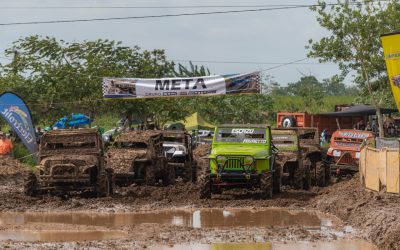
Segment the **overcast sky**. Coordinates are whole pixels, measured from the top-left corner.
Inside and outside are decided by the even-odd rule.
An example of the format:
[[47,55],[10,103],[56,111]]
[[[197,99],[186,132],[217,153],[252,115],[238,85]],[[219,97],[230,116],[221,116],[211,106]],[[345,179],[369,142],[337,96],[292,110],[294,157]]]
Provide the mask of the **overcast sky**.
[[[245,62],[286,63],[305,58],[307,53],[305,46],[310,38],[319,39],[329,33],[320,27],[316,20],[315,14],[307,8],[291,9],[244,13],[141,19],[88,22],[8,26],[0,26],[0,56],[4,56],[3,51],[19,38],[31,35],[51,36],[68,41],[76,41],[100,39],[110,39],[122,41],[124,45],[131,46],[137,45],[148,50],[159,48],[165,49],[169,60],[191,60],[198,64],[202,64],[208,67],[212,73],[217,74],[244,73],[273,67],[278,65],[267,64],[223,63],[197,62],[196,61]],[[0,23],[97,18],[153,15],[183,13],[204,12],[227,10],[237,10],[241,8],[146,9],[74,9],[66,9],[6,8],[4,7],[77,6],[155,6],[226,5],[312,4],[317,1],[305,0],[250,0],[246,1],[232,0],[116,0],[109,1],[85,0],[18,0],[9,1],[0,0]],[[320,80],[327,78],[337,73],[337,67],[333,64],[318,64],[313,58],[298,64],[288,65],[263,72],[272,76],[282,85],[299,80],[302,75],[314,75]],[[241,9],[253,9],[248,6]],[[5,62],[1,57],[0,61]]]

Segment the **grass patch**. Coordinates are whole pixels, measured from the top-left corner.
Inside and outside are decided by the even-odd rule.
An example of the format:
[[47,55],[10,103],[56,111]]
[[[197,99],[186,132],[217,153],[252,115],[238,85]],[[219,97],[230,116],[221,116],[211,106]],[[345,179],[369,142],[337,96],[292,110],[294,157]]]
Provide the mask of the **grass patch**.
[[31,154],[22,142],[18,141],[20,142],[15,142],[13,145],[14,158],[25,164],[26,164],[32,167],[36,166],[36,163],[32,155],[29,154]]

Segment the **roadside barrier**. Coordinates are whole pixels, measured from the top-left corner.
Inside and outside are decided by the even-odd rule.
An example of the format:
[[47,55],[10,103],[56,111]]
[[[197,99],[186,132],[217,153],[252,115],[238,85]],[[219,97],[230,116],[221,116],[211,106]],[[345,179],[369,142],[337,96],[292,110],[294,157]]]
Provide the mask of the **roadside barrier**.
[[399,158],[400,152],[400,148],[384,148],[378,149],[370,146],[366,146],[361,149],[360,158],[359,170],[360,174],[360,180],[364,188],[375,191],[379,192],[384,189],[388,193],[400,194],[400,162]]

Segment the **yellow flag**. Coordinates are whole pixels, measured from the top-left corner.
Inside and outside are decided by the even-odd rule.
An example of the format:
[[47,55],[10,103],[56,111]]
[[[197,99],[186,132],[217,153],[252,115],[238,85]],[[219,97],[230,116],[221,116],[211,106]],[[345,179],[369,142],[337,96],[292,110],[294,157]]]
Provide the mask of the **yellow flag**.
[[393,94],[397,107],[400,112],[400,31],[395,33],[385,34],[381,36],[381,40],[384,51],[385,62],[386,62],[387,71],[391,86]]

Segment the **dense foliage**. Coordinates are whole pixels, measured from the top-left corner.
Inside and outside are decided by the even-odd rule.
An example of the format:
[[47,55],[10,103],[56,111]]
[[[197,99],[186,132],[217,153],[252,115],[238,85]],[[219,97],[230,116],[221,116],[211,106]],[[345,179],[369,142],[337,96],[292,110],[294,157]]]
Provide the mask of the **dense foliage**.
[[192,64],[187,68],[181,65],[176,66],[173,62],[168,61],[163,50],[143,51],[138,47],[126,47],[119,42],[104,40],[77,42],[71,43],[48,37],[30,36],[16,41],[5,53],[11,60],[6,64],[1,66],[0,91],[13,91],[21,95],[31,108],[35,122],[50,124],[61,116],[74,112],[82,112],[93,117],[106,113],[117,113],[121,116],[129,115],[141,120],[153,119],[160,125],[167,121],[180,119],[194,112],[199,112],[214,122],[238,122],[243,123],[259,121],[261,111],[270,109],[272,105],[271,98],[265,94],[230,96],[219,96],[195,98],[145,99],[137,100],[120,100],[106,101],[102,99],[101,77],[126,77],[149,78],[172,76],[194,76],[207,75],[211,72],[203,66],[199,67]]
[[375,1],[367,0],[356,2],[345,0],[344,1],[338,0],[337,5],[329,5],[324,1],[319,1],[320,6],[311,8],[317,13],[317,20],[321,26],[330,32],[329,36],[324,37],[318,41],[309,40],[309,56],[319,58],[321,62],[331,62],[338,63],[341,71],[341,77],[344,77],[350,73],[355,74],[355,82],[361,90],[360,100],[369,102],[377,108],[378,120],[380,127],[381,136],[383,136],[383,123],[380,111],[381,106],[393,105],[393,100],[389,86],[384,62],[383,51],[379,38],[381,34],[400,30],[400,4],[396,0],[382,1]]

